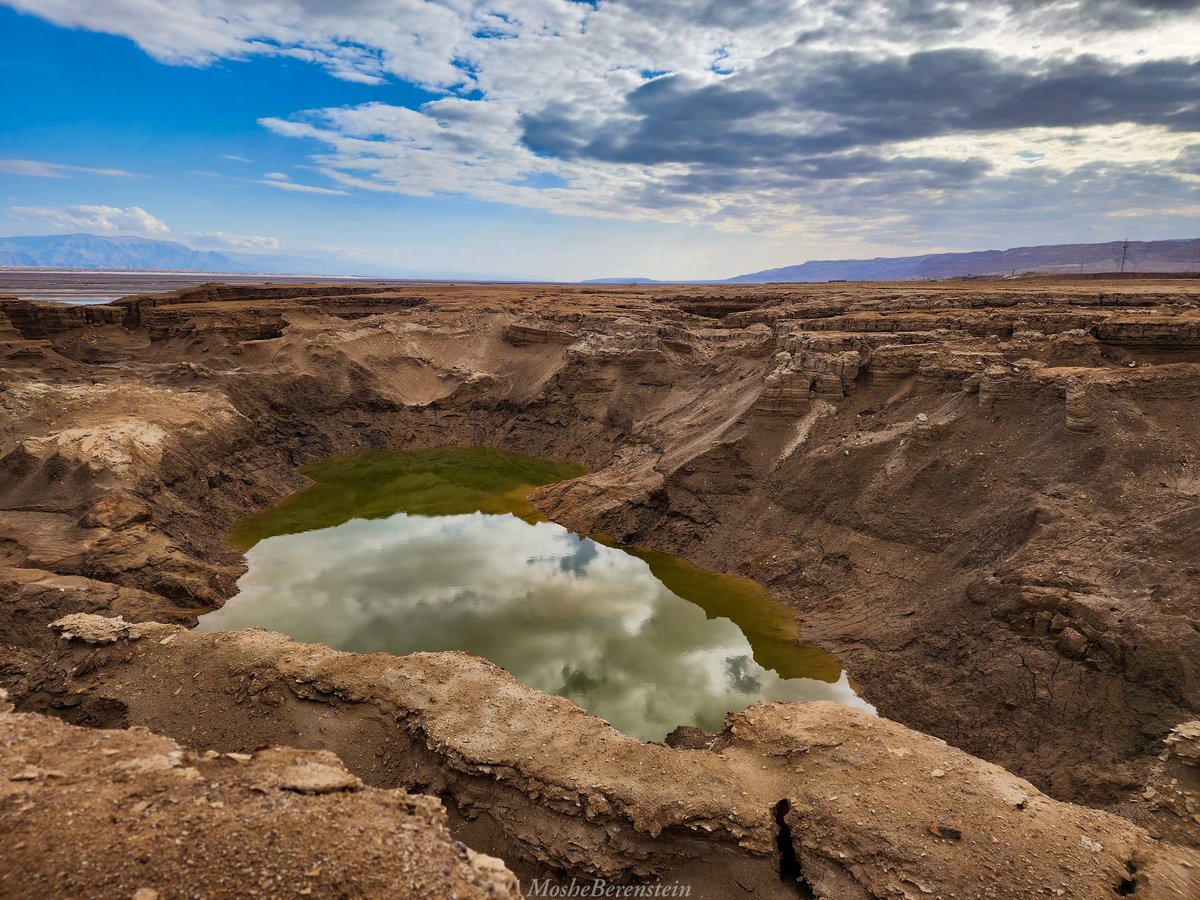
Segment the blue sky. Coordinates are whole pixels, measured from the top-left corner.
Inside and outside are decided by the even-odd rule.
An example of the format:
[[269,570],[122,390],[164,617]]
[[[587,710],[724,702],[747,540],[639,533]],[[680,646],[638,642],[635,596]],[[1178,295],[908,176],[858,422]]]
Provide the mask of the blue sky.
[[707,279],[817,258],[1113,239],[1193,237],[1200,233],[1200,17],[1197,3],[1162,0],[1055,2],[916,0],[840,4],[791,0],[605,0],[588,4],[551,0],[482,4],[467,0],[105,0],[0,1],[0,234],[78,231],[142,234],[207,248],[339,257],[412,275],[571,279],[617,275]]

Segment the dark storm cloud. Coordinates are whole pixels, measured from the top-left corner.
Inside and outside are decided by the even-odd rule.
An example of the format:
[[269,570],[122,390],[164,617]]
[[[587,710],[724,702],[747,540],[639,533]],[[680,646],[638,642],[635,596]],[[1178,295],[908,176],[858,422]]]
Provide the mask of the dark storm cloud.
[[618,0],[613,6],[623,7],[631,14],[650,20],[667,20],[681,18],[700,24],[725,29],[737,29],[751,27],[757,24],[785,21],[801,4],[793,0],[703,0]]
[[1003,60],[982,50],[947,49],[917,53],[905,58],[873,59],[857,54],[840,54],[808,75],[800,89],[779,96],[798,116],[817,111],[841,120],[826,138],[857,144],[936,136],[959,131],[987,131],[1035,126],[1072,127],[1130,122],[1190,131],[1200,126],[1200,64],[1181,60],[1119,66],[1089,56],[1038,70],[1021,61]]
[[[896,39],[896,31],[929,33],[961,28],[970,12],[991,9],[1010,13],[1025,19],[1058,22],[1064,27],[1087,29],[1143,25],[1155,18],[1163,19],[1200,9],[1200,0],[1033,0],[903,0],[890,0],[876,4],[854,0],[820,4],[823,10],[833,21],[852,22],[866,18],[876,20],[879,30]],[[662,21],[685,19],[692,23],[733,30],[764,24],[777,24],[782,27],[814,5],[792,0],[628,0],[611,0],[610,5],[623,8],[644,19]]]
[[[848,208],[863,212],[874,210],[879,216],[908,216],[920,209],[929,210],[931,197],[950,191],[966,195],[975,192],[963,190],[987,173],[989,165],[981,160],[958,160],[934,158],[883,159],[866,155],[812,159],[798,165],[795,170],[767,169],[751,172],[743,170],[703,168],[632,189],[622,197],[622,202],[660,211],[687,208],[694,198],[714,195],[803,196],[808,207],[827,215],[844,214]],[[750,217],[757,212],[755,203],[725,206],[721,214],[726,220]]]
[[766,169],[750,174],[737,169],[706,168],[664,179],[661,186],[672,193],[697,194],[721,193],[744,189],[749,185],[756,189],[778,190],[809,189],[813,182],[842,181],[848,179],[868,180],[875,192],[897,193],[924,187],[965,184],[986,173],[990,167],[986,161],[978,159],[952,159],[937,157],[905,157],[886,159],[872,154],[856,153],[803,159],[782,170]]
[[1200,143],[1184,149],[1175,161],[1175,168],[1181,172],[1193,175],[1200,175]]
[[[765,24],[784,28],[793,20],[812,8],[814,4],[787,0],[659,0],[615,0],[614,4],[649,20],[667,21],[685,19],[694,23],[733,31]],[[850,22],[865,15],[876,18],[881,28],[904,26],[926,29],[952,29],[960,26],[963,13],[971,7],[969,0],[892,0],[875,6],[855,0],[820,3],[822,11],[833,21]]]
[[[931,246],[960,238],[987,242],[997,230],[1012,230],[1035,223],[1027,238],[1035,243],[1059,230],[1089,238],[1110,235],[1113,222],[1105,216],[1107,211],[1122,210],[1136,218],[1139,209],[1184,210],[1200,203],[1200,186],[1180,178],[1176,172],[1149,170],[1139,164],[1090,163],[1076,168],[1067,176],[1038,167],[990,177],[971,189],[932,192],[878,191],[871,185],[840,185],[834,181],[805,194],[814,210],[833,216],[850,209],[877,222],[876,231],[883,238],[912,240],[917,234]],[[1176,216],[1182,233],[1190,230],[1185,212]]]
[[774,54],[758,67],[711,84],[680,76],[666,76],[646,83],[626,95],[624,116],[595,123],[558,106],[523,118],[523,140],[533,151],[554,156],[639,164],[684,163],[749,167],[763,162],[788,163],[797,159],[961,132],[994,131],[1036,126],[1073,127],[1127,123],[1158,125],[1181,131],[1200,130],[1200,63],[1176,60],[1122,66],[1087,57],[1038,69],[979,50],[954,48],[881,59],[858,53],[812,54],[795,46]]

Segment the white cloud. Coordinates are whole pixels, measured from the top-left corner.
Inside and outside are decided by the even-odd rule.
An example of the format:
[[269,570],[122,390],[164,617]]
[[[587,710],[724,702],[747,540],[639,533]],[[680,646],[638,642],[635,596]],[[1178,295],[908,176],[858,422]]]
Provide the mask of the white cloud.
[[135,206],[126,208],[98,205],[77,205],[59,208],[41,207],[14,207],[10,211],[19,216],[43,221],[56,229],[66,231],[82,231],[106,235],[129,234],[153,237],[163,235],[171,230],[166,224],[140,207]]
[[23,159],[0,159],[0,173],[43,178],[64,178],[76,174],[85,174],[112,177],[138,177],[133,173],[120,169],[98,168],[86,167]]
[[[463,81],[462,73],[454,64],[456,46],[470,38],[475,21],[490,21],[493,17],[473,12],[474,0],[449,0],[445,3],[420,0],[265,0],[249,4],[241,0],[106,0],[100,3],[81,3],[77,0],[9,0],[10,5],[62,25],[128,36],[154,57],[170,64],[207,65],[219,59],[240,59],[255,56],[284,56],[322,65],[338,78],[374,84],[391,75],[430,85],[446,86]],[[572,6],[559,0],[538,0],[533,4],[550,8]]]
[[289,180],[289,176],[287,174],[280,172],[267,172],[264,177],[267,179],[275,181],[284,181]]
[[252,160],[242,156],[233,154],[223,154],[221,158],[232,161],[243,163],[252,163]]
[[321,187],[287,181],[264,179],[258,183],[292,192],[316,194],[321,195],[347,195],[349,191]]
[[[1173,188],[1154,178],[1167,175],[1186,187],[1187,176],[1163,164],[1200,143],[1194,99],[1163,100],[1161,122],[1112,115],[1113,104],[1136,110],[1141,98],[1194,86],[1200,58],[1200,10],[1193,4],[1123,0],[863,0],[853,3],[792,0],[604,0],[596,4],[558,0],[224,0],[7,0],[8,4],[63,25],[125,35],[162,62],[191,65],[263,55],[310,62],[349,82],[408,80],[443,94],[416,110],[382,104],[311,110],[261,120],[274,133],[310,142],[318,171],[347,190],[298,184],[271,172],[260,181],[282,190],[329,195],[356,189],[426,196],[447,193],[571,214],[709,224],[727,230],[815,235],[919,232],[952,206],[961,218],[1007,196],[1021,171],[1043,180],[1025,183],[1023,213],[1039,222],[1069,214],[1083,221],[1163,202]],[[844,110],[864,95],[883,96],[893,82],[883,75],[853,80],[870,62],[910,63],[931,100],[909,112]],[[805,157],[789,147],[859,128],[862,119],[874,129],[869,142]],[[931,60],[950,51],[998,60],[987,83],[966,65],[953,77],[939,79]],[[1103,69],[1123,84],[1127,66],[1162,63],[1137,85],[1088,100],[1088,78]],[[1107,164],[1128,165],[1122,193],[1072,195],[1067,183],[1105,184],[1093,168]],[[558,140],[553,149],[530,149],[529,121]],[[945,115],[955,105],[996,114],[965,124]],[[1029,86],[1009,111],[1005,106],[1019,91],[1010,75],[1048,79]],[[928,119],[949,124],[915,135],[904,126]],[[1066,112],[1048,123],[1031,112],[1040,104]],[[638,129],[648,121],[656,132],[635,147]],[[944,84],[965,86],[959,98],[938,91]],[[1043,156],[1035,166],[1016,155],[1029,149]],[[828,72],[840,66],[849,74],[836,84]],[[679,96],[662,103],[672,83]]]
[[224,231],[194,233],[189,235],[189,239],[197,245],[242,251],[255,252],[271,251],[280,249],[283,245],[277,238],[267,236],[245,235],[232,234]]

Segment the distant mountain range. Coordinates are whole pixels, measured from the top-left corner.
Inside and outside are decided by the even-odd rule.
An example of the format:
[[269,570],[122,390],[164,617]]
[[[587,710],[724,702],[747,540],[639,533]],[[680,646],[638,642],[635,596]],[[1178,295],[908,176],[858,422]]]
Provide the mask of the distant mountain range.
[[379,268],[330,259],[195,250],[181,243],[128,236],[104,236],[82,234],[0,237],[0,267],[19,267],[217,272],[218,273],[393,276],[394,272]]
[[[732,283],[909,280],[939,279],[952,277],[1041,273],[1073,274],[1119,272],[1125,242],[1115,241],[1109,243],[1052,245],[970,252],[931,254],[911,257],[812,261],[797,265],[740,275],[726,281]],[[1126,272],[1161,273],[1200,271],[1200,239],[1128,242],[1124,268]]]
[[972,276],[996,276],[1037,273],[1060,274],[1113,273],[1121,270],[1122,256],[1125,252],[1125,271],[1132,273],[1200,272],[1200,238],[1144,242],[1130,241],[1126,250],[1124,241],[1092,244],[1050,245],[986,251],[943,253],[904,257],[842,260],[822,260],[735,276],[729,279],[700,282],[664,282],[642,277],[598,279],[584,283],[593,284],[744,283],[854,281],[927,280]]
[[[1127,249],[1122,241],[1094,244],[1051,245],[998,250],[931,254],[907,257],[816,261],[741,275],[721,281],[665,282],[643,277],[620,277],[591,280],[585,284],[740,283],[915,280],[1036,273],[1110,273],[1120,271],[1123,251],[1126,272],[1147,273],[1193,272],[1200,270],[1200,239],[1129,242]],[[216,273],[404,277],[401,272],[334,259],[197,250],[180,243],[129,236],[104,236],[88,234],[0,237],[0,267],[187,271]],[[451,280],[465,276],[426,276]]]

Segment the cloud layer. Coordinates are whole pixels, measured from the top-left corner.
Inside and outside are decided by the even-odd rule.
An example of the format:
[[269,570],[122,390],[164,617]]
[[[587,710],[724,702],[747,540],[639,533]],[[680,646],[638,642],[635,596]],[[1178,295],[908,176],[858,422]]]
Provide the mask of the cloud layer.
[[287,191],[294,192],[324,195],[347,195],[348,191],[292,182],[286,174],[277,172],[267,173],[258,183]]
[[46,223],[56,230],[85,232],[108,235],[125,234],[156,237],[166,234],[171,230],[165,223],[140,207],[134,206],[123,208],[101,205],[76,205],[56,208],[46,207],[13,207],[10,212],[22,217],[39,220]]
[[[566,213],[706,223],[733,230],[838,234],[884,241],[914,231],[930,236],[984,228],[985,221],[1062,220],[1064,231],[1079,234],[1143,208],[1181,224],[1200,199],[1200,3],[1195,0],[743,0],[637,0],[482,2],[463,0],[271,0],[250,5],[230,0],[114,0],[100,5],[68,0],[11,0],[11,4],[61,24],[126,35],[163,62],[194,65],[253,56],[285,56],[322,66],[337,78],[372,83],[403,78],[442,95],[418,109],[382,104],[308,110],[262,120],[273,132],[310,143],[314,165],[342,188],[422,195],[450,193]],[[266,178],[282,190],[332,190]]]
[[250,252],[266,252],[280,250],[283,244],[276,238],[267,236],[251,235],[242,235],[221,231],[191,233],[189,238],[194,245],[199,246]]
[[25,159],[0,159],[0,173],[39,178],[66,178],[75,175],[95,175],[109,177],[137,177],[132,173],[118,169],[91,168]]

